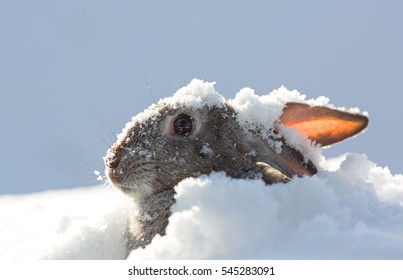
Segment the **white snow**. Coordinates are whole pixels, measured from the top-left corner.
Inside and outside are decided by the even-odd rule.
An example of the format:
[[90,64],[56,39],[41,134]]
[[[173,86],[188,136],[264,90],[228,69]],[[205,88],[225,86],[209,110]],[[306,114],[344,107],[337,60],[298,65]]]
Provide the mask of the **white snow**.
[[[311,177],[295,178],[289,183],[266,186],[261,180],[234,180],[221,173],[186,179],[176,186],[177,195],[165,236],[156,236],[148,247],[131,252],[128,259],[403,259],[403,175],[392,173],[367,159],[366,155],[346,154],[334,159],[324,159],[318,149],[308,145],[301,145],[307,152],[315,155],[319,173]],[[128,198],[110,187],[84,188],[13,196],[9,195],[0,196],[0,259],[121,259],[126,257],[124,236],[127,213],[131,208]],[[247,123],[254,122],[265,126],[276,121],[286,101],[305,102],[312,105],[329,105],[326,97],[305,101],[305,96],[283,87],[266,96],[258,96],[249,88],[241,90],[233,100],[229,101],[239,113],[239,121]],[[195,80],[172,97],[164,100],[182,101],[197,106],[204,103],[195,100],[203,95],[208,97],[205,105],[212,106],[223,104],[224,100],[214,89],[214,83],[205,83],[199,80]],[[153,115],[146,110],[139,118],[145,118]],[[209,152],[207,145],[204,152]],[[272,110],[267,110],[268,104]]]
[[[268,136],[272,135],[272,129],[275,123],[279,118],[287,102],[295,102],[307,104],[314,106],[326,106],[332,108],[336,108],[329,102],[328,98],[322,96],[315,99],[306,100],[306,96],[301,94],[296,90],[290,91],[282,85],[281,87],[266,95],[259,96],[250,88],[241,89],[232,100],[227,101],[233,107],[237,114],[237,119],[240,124],[246,131],[251,130],[257,130],[260,128],[265,128],[260,133],[270,142]],[[287,143],[296,148],[307,158],[312,160],[316,165],[321,159],[321,154],[319,149],[312,146],[310,142],[305,136],[298,133],[292,128],[283,127],[282,132],[287,138]],[[270,144],[279,152],[281,152],[281,142],[274,141]],[[351,111],[344,108],[340,108],[340,110]],[[358,113],[360,110],[353,110]]]
[[111,188],[99,187],[51,191],[24,195],[6,195],[0,196],[0,260],[21,259],[120,259],[125,258],[123,234],[126,222],[126,197]]
[[274,123],[278,120],[286,103],[291,101],[303,103],[306,103],[305,96],[301,95],[296,91],[288,91],[284,86],[266,95],[260,96],[255,94],[254,90],[250,88],[241,89],[236,95],[234,99],[228,101],[238,114],[237,116],[239,123],[247,129],[253,129],[258,125],[264,127],[268,130],[272,128]]
[[[162,237],[158,236],[147,248],[134,251],[129,257],[135,259],[297,259],[403,259],[403,175],[393,175],[385,168],[378,167],[363,155],[348,154],[335,171],[323,170],[313,177],[295,178],[288,184],[279,184],[269,187],[258,181],[234,180],[228,178],[222,173],[196,179],[190,178],[180,183],[177,188],[177,202],[173,208],[174,213],[167,228],[167,235]],[[340,163],[335,161],[333,167]]]
[[205,82],[201,80],[197,79],[193,79],[189,84],[181,88],[171,97],[163,98],[157,103],[162,104],[169,104],[173,107],[184,106],[196,109],[199,109],[205,106],[210,107],[223,107],[225,102],[225,98],[214,89],[215,82]]
[[[234,180],[222,174],[214,174],[196,179],[186,179],[177,186],[177,196],[165,237],[157,236],[149,246],[132,252],[129,259],[403,259],[403,174],[392,175],[387,168],[381,168],[367,159],[365,155],[348,154],[339,158],[324,161],[320,172],[313,177],[295,178],[288,184],[279,184],[268,187],[258,180]],[[121,259],[125,257],[124,238],[127,210],[131,208],[127,198],[109,187],[88,188],[54,191],[18,196],[0,196],[0,259]]]
[[206,144],[204,144],[200,152],[200,153],[208,156],[211,157],[214,155],[214,151],[207,142]]

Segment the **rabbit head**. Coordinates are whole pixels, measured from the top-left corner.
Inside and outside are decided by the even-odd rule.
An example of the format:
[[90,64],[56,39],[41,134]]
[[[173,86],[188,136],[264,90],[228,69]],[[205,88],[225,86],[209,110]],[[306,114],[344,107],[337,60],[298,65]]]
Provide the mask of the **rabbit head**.
[[288,144],[283,134],[284,127],[292,127],[315,143],[324,146],[332,144],[354,135],[361,131],[367,126],[368,120],[365,116],[320,106],[313,107],[306,104],[291,102],[287,103],[279,118],[268,126],[257,124],[245,127],[239,120],[239,113],[233,105],[216,92],[208,94],[202,91],[191,97],[179,94],[173,98],[164,99],[133,118],[120,135],[117,141],[108,151],[104,159],[108,178],[113,185],[135,198],[144,199],[158,193],[173,189],[176,184],[185,178],[216,172],[224,172],[229,176],[235,178],[251,178],[262,177],[268,184],[288,181],[294,176],[313,175],[318,171],[312,161],[295,148]]

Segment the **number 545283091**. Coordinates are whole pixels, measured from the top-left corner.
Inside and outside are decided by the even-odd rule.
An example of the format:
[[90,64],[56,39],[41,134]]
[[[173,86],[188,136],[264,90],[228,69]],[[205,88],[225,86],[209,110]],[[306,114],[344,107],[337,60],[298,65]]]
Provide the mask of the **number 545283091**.
[[233,276],[240,275],[245,275],[243,276],[252,275],[275,275],[273,267],[222,267],[221,273],[223,276],[226,275],[235,275]]

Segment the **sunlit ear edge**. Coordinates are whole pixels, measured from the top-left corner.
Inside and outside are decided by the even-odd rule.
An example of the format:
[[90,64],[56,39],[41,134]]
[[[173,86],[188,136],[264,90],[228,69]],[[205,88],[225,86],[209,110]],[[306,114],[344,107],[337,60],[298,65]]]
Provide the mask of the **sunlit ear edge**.
[[368,126],[369,118],[360,114],[356,114],[321,106],[310,106],[306,104],[290,102],[292,103],[287,103],[280,118],[280,123],[288,127],[292,127],[298,130],[302,134],[308,137],[311,141],[315,142],[321,146],[328,146],[354,136],[364,130]]

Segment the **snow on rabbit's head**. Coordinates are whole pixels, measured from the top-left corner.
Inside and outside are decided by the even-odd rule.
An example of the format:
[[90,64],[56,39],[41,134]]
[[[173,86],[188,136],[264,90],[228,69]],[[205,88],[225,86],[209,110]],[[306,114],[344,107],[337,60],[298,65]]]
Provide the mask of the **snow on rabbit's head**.
[[224,172],[229,176],[235,178],[261,178],[268,184],[288,181],[294,176],[314,175],[317,171],[310,153],[304,149],[301,142],[308,143],[307,139],[318,146],[326,146],[341,141],[358,133],[367,126],[368,118],[355,112],[310,104],[296,91],[289,91],[282,87],[266,96],[257,96],[248,88],[241,90],[233,100],[227,100],[214,90],[214,83],[209,83],[194,79],[190,84],[177,91],[173,96],[161,100],[133,118],[124,128],[117,141],[108,151],[104,159],[109,180],[115,187],[136,198],[146,198],[154,194],[173,189],[180,181],[188,177],[195,177],[213,172]]

